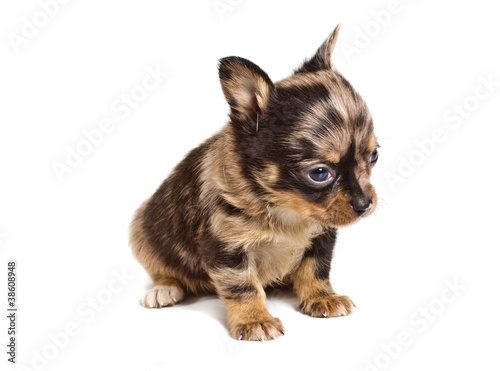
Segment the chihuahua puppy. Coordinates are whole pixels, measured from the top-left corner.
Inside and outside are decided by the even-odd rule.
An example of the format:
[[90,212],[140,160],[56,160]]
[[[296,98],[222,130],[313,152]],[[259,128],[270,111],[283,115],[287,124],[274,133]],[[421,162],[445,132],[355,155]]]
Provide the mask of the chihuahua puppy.
[[364,101],[332,64],[331,57],[340,30],[338,25],[312,58],[306,61],[289,77],[274,83],[262,69],[248,60],[236,56],[220,59],[219,74],[223,92],[230,107],[230,121],[221,131],[190,152],[176,167],[155,193],[137,211],[131,226],[131,245],[135,256],[152,278],[154,285],[144,296],[142,303],[147,308],[168,307],[180,302],[186,294],[216,293],[226,303],[229,332],[234,338],[242,340],[270,340],[284,334],[283,323],[267,311],[265,288],[280,285],[291,285],[298,296],[301,312],[314,317],[336,317],[350,314],[355,306],[349,297],[337,294],[330,283],[330,266],[338,227],[351,224],[373,212],[377,199],[369,178],[378,156],[372,118]]

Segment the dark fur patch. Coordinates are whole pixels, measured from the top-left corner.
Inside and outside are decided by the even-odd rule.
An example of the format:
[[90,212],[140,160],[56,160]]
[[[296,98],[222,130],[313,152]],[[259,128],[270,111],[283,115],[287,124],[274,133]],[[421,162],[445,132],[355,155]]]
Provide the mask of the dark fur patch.
[[202,244],[203,248],[203,258],[204,262],[210,269],[217,270],[222,270],[227,268],[232,269],[238,269],[242,270],[247,268],[247,264],[248,262],[246,254],[241,247],[228,251],[222,243],[213,237],[212,238],[204,240]]
[[312,241],[311,248],[305,252],[304,257],[311,257],[316,261],[314,274],[317,279],[322,280],[328,279],[330,274],[330,270],[331,262],[333,255],[334,246],[336,239],[336,234],[337,230],[334,228],[328,230],[323,234],[314,238]]
[[219,208],[220,207],[228,216],[247,217],[244,210],[235,206],[231,204],[225,200],[220,196],[218,196],[216,202]]

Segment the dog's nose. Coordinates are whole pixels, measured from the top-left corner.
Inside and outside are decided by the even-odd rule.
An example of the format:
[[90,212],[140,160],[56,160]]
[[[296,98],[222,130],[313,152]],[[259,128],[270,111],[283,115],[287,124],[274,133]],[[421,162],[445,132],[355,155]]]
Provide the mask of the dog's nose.
[[368,198],[360,197],[354,199],[351,204],[354,210],[358,216],[361,216],[370,211],[373,205],[372,199]]

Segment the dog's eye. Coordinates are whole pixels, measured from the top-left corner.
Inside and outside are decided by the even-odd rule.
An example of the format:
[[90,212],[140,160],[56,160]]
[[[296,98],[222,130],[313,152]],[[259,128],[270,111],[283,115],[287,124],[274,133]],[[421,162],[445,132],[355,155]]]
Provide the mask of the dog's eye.
[[314,182],[319,183],[324,183],[328,181],[332,178],[332,175],[327,167],[324,165],[319,164],[314,166],[307,171],[307,174],[310,179]]
[[322,167],[320,167],[309,171],[308,174],[311,179],[316,182],[322,182],[328,179],[331,175],[327,169]]
[[376,148],[372,153],[369,159],[370,164],[371,163],[375,163],[377,161],[378,157],[378,151]]

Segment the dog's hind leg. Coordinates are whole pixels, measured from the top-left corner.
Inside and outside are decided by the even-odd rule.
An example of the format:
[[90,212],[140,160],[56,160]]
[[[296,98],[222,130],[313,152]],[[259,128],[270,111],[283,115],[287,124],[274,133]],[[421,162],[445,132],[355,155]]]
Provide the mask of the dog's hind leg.
[[176,304],[181,301],[184,297],[185,293],[178,280],[169,277],[165,277],[155,282],[153,287],[147,291],[143,297],[140,302],[144,307],[149,308],[159,308],[172,306]]

